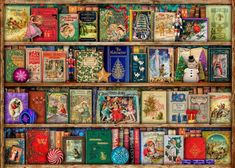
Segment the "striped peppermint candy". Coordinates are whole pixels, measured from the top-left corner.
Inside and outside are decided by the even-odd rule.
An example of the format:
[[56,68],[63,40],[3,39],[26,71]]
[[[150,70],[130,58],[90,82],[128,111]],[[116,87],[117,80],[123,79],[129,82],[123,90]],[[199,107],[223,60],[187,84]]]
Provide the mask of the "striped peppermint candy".
[[62,163],[64,159],[64,155],[62,151],[63,150],[57,149],[50,149],[47,156],[48,162],[51,164],[60,164]]

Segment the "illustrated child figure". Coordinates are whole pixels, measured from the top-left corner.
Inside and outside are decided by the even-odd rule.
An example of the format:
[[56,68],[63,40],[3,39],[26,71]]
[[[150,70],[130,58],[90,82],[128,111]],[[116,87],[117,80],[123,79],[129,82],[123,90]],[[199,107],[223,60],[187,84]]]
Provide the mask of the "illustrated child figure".
[[21,105],[21,102],[19,100],[15,99],[13,103],[10,104],[12,111],[11,109],[10,114],[13,120],[16,120],[18,116],[19,116],[21,111],[20,112],[21,108],[20,109]]
[[113,109],[111,110],[113,119],[116,123],[117,122],[123,119],[124,116],[123,115],[121,112],[121,109],[120,109],[118,104],[117,103],[116,101],[113,105]]
[[165,72],[164,74],[165,68],[164,70],[164,65],[163,63],[159,69],[160,75],[160,77],[164,77],[164,76]]
[[67,114],[64,104],[61,104],[60,110],[60,114],[61,112],[64,116],[65,115]]
[[150,158],[154,157],[154,155],[156,152],[156,150],[154,142],[151,140],[149,140],[145,145],[144,151],[142,152],[144,152],[144,156]]
[[38,15],[32,15],[30,18],[30,19],[27,29],[25,36],[26,39],[31,39],[31,41],[34,37],[38,36],[41,36],[42,32],[39,28],[38,25],[39,27],[42,23],[42,17]]
[[170,140],[167,146],[166,154],[169,160],[169,161],[173,162],[177,162],[178,158],[177,156],[179,152],[179,149],[176,144],[177,144],[176,140],[173,138],[171,139]]
[[130,117],[131,120],[135,122],[136,120],[135,115],[135,111],[132,99],[129,99],[127,107],[127,111],[128,111],[126,115]]
[[102,108],[101,112],[102,116],[102,119],[100,120],[104,121],[106,117],[107,122],[108,121],[111,119],[110,114],[110,110],[107,104],[107,102],[104,102]]
[[222,66],[220,59],[220,55],[217,55],[215,61],[213,63],[213,67],[214,77],[218,77],[222,76],[223,73]]
[[85,102],[82,102],[83,111],[81,115],[82,121],[83,122],[88,120],[90,116],[89,108],[87,102],[83,101]]

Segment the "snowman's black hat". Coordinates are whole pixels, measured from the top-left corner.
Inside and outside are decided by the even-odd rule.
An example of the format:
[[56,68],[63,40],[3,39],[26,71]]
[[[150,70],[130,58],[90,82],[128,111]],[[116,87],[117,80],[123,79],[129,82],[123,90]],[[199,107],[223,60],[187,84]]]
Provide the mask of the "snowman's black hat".
[[192,55],[188,57],[188,62],[194,62],[195,60],[193,55]]

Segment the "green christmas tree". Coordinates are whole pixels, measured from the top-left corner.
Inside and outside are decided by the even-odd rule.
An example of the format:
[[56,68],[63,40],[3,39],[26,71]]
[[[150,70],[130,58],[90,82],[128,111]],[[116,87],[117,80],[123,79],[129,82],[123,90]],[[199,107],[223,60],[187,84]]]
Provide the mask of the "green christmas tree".
[[201,63],[201,62],[198,63],[199,71],[199,79],[201,80],[205,80],[205,75],[202,64]]
[[179,61],[177,65],[175,76],[175,80],[178,81],[182,81],[183,80],[184,72],[184,71],[187,67],[186,63],[183,57],[184,56],[180,56]]
[[147,100],[144,101],[145,105],[145,107],[143,111],[144,112],[147,117],[151,111],[155,111],[156,109],[156,105],[155,104],[156,100],[155,100],[154,96],[149,96]]

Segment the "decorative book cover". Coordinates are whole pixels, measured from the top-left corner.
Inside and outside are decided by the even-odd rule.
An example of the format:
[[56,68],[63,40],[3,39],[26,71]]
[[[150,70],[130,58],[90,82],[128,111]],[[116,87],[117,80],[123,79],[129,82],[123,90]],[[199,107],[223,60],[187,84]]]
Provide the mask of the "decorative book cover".
[[188,93],[190,92],[184,91],[169,91],[168,94],[168,122],[171,123],[185,123],[187,122],[187,118],[186,111],[188,107]]
[[128,128],[124,128],[124,146],[129,152],[130,146],[130,129]]
[[5,164],[25,164],[25,139],[23,138],[6,138],[5,141],[4,151],[5,153]]
[[172,12],[155,12],[155,16],[154,21],[155,25],[154,26],[154,41],[175,41],[175,33],[174,26],[175,18],[176,14]]
[[182,161],[184,157],[184,140],[183,136],[177,135],[164,135],[164,164],[181,164]]
[[92,90],[84,89],[71,89],[70,92],[70,123],[92,123]]
[[87,130],[86,137],[86,163],[89,164],[110,164],[112,163],[111,159],[112,145],[112,135],[111,130]]
[[42,48],[26,48],[26,67],[29,72],[30,76],[29,78],[29,82],[42,82]]
[[135,153],[134,144],[134,130],[132,127],[130,130],[130,145],[129,156],[129,160],[130,164],[134,164],[134,157]]
[[43,82],[65,82],[66,80],[66,52],[64,51],[43,51]]
[[27,130],[26,137],[26,156],[27,164],[45,164],[48,162],[47,159],[47,155],[49,151],[49,131],[47,130]]
[[140,148],[140,129],[138,128],[134,128],[134,151],[135,149],[134,154],[134,164],[140,164],[140,151],[141,153]]
[[210,99],[210,123],[215,124],[230,124],[231,122],[231,93],[209,93]]
[[16,93],[6,92],[5,95],[5,110],[4,114],[5,118],[5,123],[8,124],[16,124],[20,123],[20,122],[19,118],[20,114],[23,110],[28,108],[28,93]]
[[98,78],[97,73],[102,69],[103,65],[103,53],[102,51],[90,50],[80,50],[79,52],[78,50],[77,61],[77,81],[80,82],[97,82],[98,80]]
[[29,91],[29,108],[35,111],[37,116],[37,118],[35,123],[45,124],[43,123],[45,123],[46,111],[46,93],[43,91]]
[[185,137],[184,147],[185,151],[184,149],[184,159],[189,160],[205,160],[206,158],[206,142],[205,138],[199,137],[187,137],[186,139]]
[[131,54],[131,81],[134,82],[146,82],[148,81],[148,77],[147,74],[148,76],[147,61],[148,57],[146,53],[138,53],[134,54]]
[[120,146],[120,138],[119,129],[117,128],[113,128],[111,129],[112,131],[112,149],[116,149],[115,148]]
[[206,17],[208,18],[209,22],[209,40],[214,41],[231,41],[231,25],[232,21],[231,16],[232,14],[231,9],[231,5],[207,5],[206,8]]
[[127,14],[127,6],[123,6],[106,6],[102,8],[100,8],[100,14],[99,25],[100,29],[99,33],[100,37],[100,41],[129,41],[129,26],[128,28],[129,22],[129,17]]
[[153,11],[149,10],[130,10],[130,41],[153,41]]
[[58,93],[54,92],[52,93],[47,93],[47,97],[46,114],[46,119],[47,123],[68,123],[69,114],[68,111],[68,93]]
[[142,91],[142,96],[141,101],[142,99],[142,103],[141,107],[142,109],[141,115],[142,123],[166,123],[167,107],[167,92],[165,91]]
[[22,5],[6,5],[5,8],[5,23],[4,27],[5,41],[12,42],[17,42],[24,41],[24,38],[26,33],[29,20],[30,16],[30,6]]
[[18,68],[24,68],[25,66],[25,50],[21,49],[8,49],[6,50],[5,51],[5,55],[6,53],[5,60],[5,74],[6,72],[5,76],[6,82],[13,82],[13,75],[14,71]]
[[31,15],[38,15],[42,17],[42,23],[39,27],[39,28],[42,32],[42,35],[34,38],[33,41],[38,42],[54,42],[58,41],[58,9],[56,8],[32,8],[31,11]]
[[202,95],[194,94],[190,94],[188,99],[189,107],[187,108],[194,110],[198,110],[198,113],[196,115],[196,122],[199,123],[209,123],[210,118],[209,116],[209,112],[210,108],[209,103],[210,102],[209,95]]
[[174,79],[174,48],[168,48],[163,47],[159,48],[149,48],[149,57],[148,61],[149,65],[149,82],[172,82]]
[[157,132],[141,132],[141,163],[144,164],[163,164],[164,160],[164,138],[165,132],[155,131]]
[[139,123],[139,101],[138,92],[136,91],[126,91],[106,90],[99,90],[98,92],[97,105],[97,122],[100,123]]
[[106,65],[107,67],[107,71],[111,73],[111,77],[110,75],[109,80],[111,82],[129,82],[129,78],[130,74],[129,70],[130,62],[130,48],[127,46],[109,46],[111,47],[107,47],[106,59],[107,59]]
[[215,160],[215,164],[220,164],[227,165],[231,164],[231,132],[229,131],[204,131],[203,130],[202,135],[206,140],[206,159],[211,159]]
[[65,42],[69,42],[78,41],[78,14],[59,14],[59,41]]

